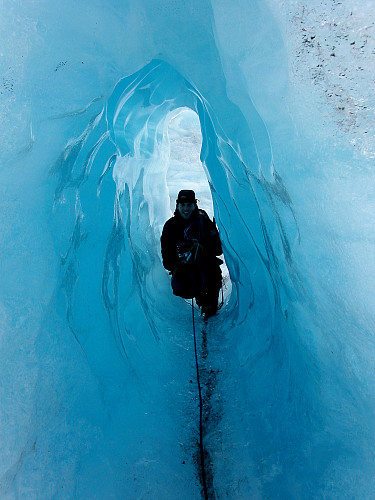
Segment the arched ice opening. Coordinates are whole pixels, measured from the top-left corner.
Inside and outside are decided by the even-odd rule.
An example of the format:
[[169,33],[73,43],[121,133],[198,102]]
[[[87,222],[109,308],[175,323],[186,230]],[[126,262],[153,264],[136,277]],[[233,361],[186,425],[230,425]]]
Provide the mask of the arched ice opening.
[[[74,477],[74,495],[116,492],[117,497],[129,490],[138,498],[152,491],[162,491],[167,498],[182,490],[188,498],[199,497],[200,487],[196,460],[198,429],[196,399],[191,385],[194,368],[190,307],[171,294],[169,278],[161,263],[159,238],[163,224],[171,215],[170,191],[167,180],[170,145],[168,130],[172,119],[185,108],[197,114],[202,138],[200,158],[209,187],[232,287],[219,318],[211,319],[206,344],[201,347],[208,368],[205,373],[209,413],[205,434],[205,448],[210,457],[210,480],[219,496],[229,495],[233,488],[245,494],[252,490],[253,463],[263,463],[264,448],[287,468],[292,463],[309,459],[300,445],[315,429],[314,406],[319,395],[314,384],[315,362],[288,318],[288,305],[301,290],[299,277],[293,259],[290,238],[298,241],[298,231],[290,198],[272,163],[272,153],[266,127],[249,101],[252,131],[238,108],[223,95],[218,119],[205,97],[170,65],[155,59],[137,72],[119,81],[104,106],[94,100],[74,122],[76,131],[51,169],[57,178],[52,216],[56,251],[61,257],[59,282],[38,341],[40,372],[35,417],[38,438],[40,470],[57,476],[67,443],[54,432],[62,420],[55,407],[60,407],[65,422],[73,422],[65,436],[70,442],[69,477]],[[289,491],[288,474],[283,481],[266,482],[266,491]],[[274,460],[265,463],[262,476],[273,475]],[[86,438],[81,438],[82,427],[74,424],[80,414]],[[318,462],[323,471],[330,457]],[[90,442],[90,453],[87,459],[85,441]]]
[[373,94],[371,2],[317,2],[308,9],[305,2],[263,2],[193,1],[177,2],[93,2],[88,10],[84,2],[24,2],[4,1],[2,124],[1,176],[2,278],[0,310],[2,359],[1,416],[2,467],[0,497],[23,498],[44,494],[50,498],[152,498],[156,496],[200,498],[194,456],[197,446],[197,413],[192,350],[191,309],[170,292],[169,276],[161,266],[158,235],[171,210],[164,173],[166,128],[170,115],[186,107],[197,114],[202,136],[201,154],[233,287],[227,306],[208,323],[206,356],[210,409],[204,444],[212,460],[212,472],[217,498],[369,497],[374,491],[374,374],[373,211]]
[[[103,109],[95,102],[91,107],[92,118],[73,140],[71,138],[52,169],[57,178],[53,213],[57,251],[62,255],[60,286],[55,298],[58,318],[64,317],[92,375],[93,392],[99,391],[96,419],[103,418],[110,411],[111,420],[106,441],[112,443],[109,453],[117,468],[116,455],[132,448],[128,472],[144,479],[145,470],[135,464],[159,463],[154,472],[160,482],[160,473],[177,481],[168,480],[159,490],[173,494],[182,482],[189,497],[191,490],[191,470],[185,466],[189,457],[194,471],[198,420],[191,392],[192,362],[191,313],[186,303],[171,294],[169,278],[161,264],[159,239],[162,227],[171,214],[170,189],[167,182],[170,147],[168,132],[171,122],[183,110],[189,109],[198,116],[202,143],[200,158],[212,197],[213,208],[233,286],[226,305],[220,314],[220,323],[214,318],[211,324],[215,332],[208,349],[216,353],[212,360],[211,376],[224,372],[225,366],[221,353],[224,337],[230,332],[244,359],[249,355],[250,330],[263,332],[250,340],[252,351],[262,350],[271,343],[282,295],[271,266],[281,265],[275,258],[277,247],[286,248],[285,238],[272,246],[257,198],[274,196],[255,175],[247,157],[256,153],[249,142],[245,147],[228,138],[205,98],[171,66],[161,61],[153,61],[137,72],[119,81]],[[217,418],[212,418],[206,449],[216,450],[223,435]],[[86,470],[92,481],[90,488],[103,488],[100,478],[106,473],[104,469],[94,477]],[[39,398],[54,391],[50,377],[45,377]],[[41,336],[40,352],[48,352],[46,340]],[[240,445],[232,460],[238,461],[244,450]],[[118,487],[127,490],[129,474]],[[246,220],[252,212],[253,217],[251,230]],[[219,477],[224,460],[217,463]],[[241,329],[241,336],[235,334],[234,327]],[[230,394],[237,384],[234,376]],[[276,227],[281,227],[281,220],[276,217]],[[217,382],[210,384],[212,395]],[[175,454],[182,456],[176,465]],[[259,299],[254,303],[254,289]],[[224,422],[225,434],[230,427]],[[238,114],[238,123],[245,123]]]

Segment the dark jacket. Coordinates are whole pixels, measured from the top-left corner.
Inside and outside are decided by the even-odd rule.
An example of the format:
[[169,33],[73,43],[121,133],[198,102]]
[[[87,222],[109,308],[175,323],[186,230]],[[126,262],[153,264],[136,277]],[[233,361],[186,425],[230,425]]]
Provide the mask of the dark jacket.
[[161,238],[161,248],[163,264],[166,269],[172,272],[184,261],[184,255],[195,242],[199,243],[194,252],[194,257],[191,261],[196,260],[195,257],[199,259],[201,265],[219,266],[221,262],[216,256],[222,254],[222,249],[219,234],[215,223],[209,219],[206,211],[196,208],[188,220],[183,219],[177,210],[172,218],[167,221],[164,226]]

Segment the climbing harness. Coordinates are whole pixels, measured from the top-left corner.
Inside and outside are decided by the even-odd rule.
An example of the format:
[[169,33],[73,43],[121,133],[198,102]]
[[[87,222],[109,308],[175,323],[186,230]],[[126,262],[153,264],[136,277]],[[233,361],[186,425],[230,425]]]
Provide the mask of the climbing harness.
[[199,397],[199,404],[200,420],[199,424],[200,444],[199,442],[200,450],[201,468],[203,491],[205,500],[208,500],[208,494],[206,480],[206,476],[204,459],[203,436],[203,405],[199,374],[199,368],[197,352],[196,331],[195,327],[194,306],[194,298],[191,299],[192,311],[192,319],[193,327],[194,343],[195,357],[196,367],[197,381]]

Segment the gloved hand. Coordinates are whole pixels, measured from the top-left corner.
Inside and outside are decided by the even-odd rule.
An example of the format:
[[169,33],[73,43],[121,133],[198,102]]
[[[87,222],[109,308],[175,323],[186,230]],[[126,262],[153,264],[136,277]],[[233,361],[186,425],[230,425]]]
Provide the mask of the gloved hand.
[[177,252],[181,263],[186,263],[194,261],[199,247],[199,243],[198,240],[194,239],[190,239],[186,241],[185,241],[177,246]]

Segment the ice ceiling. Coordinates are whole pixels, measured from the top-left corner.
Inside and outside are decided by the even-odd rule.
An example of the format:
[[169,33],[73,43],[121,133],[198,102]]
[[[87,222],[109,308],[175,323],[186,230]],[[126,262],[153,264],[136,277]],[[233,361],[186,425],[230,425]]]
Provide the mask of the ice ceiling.
[[230,276],[226,280],[223,309],[206,325],[196,316],[204,407],[204,441],[210,498],[373,498],[375,492],[374,253],[374,142],[375,1],[194,0],[61,2],[4,0],[1,6],[1,146],[0,429],[0,492],[2,498],[130,498],[202,498],[199,464],[199,415],[195,372],[191,306],[171,294],[169,278],[160,261],[159,237],[179,188],[193,186],[203,203],[213,207]]

